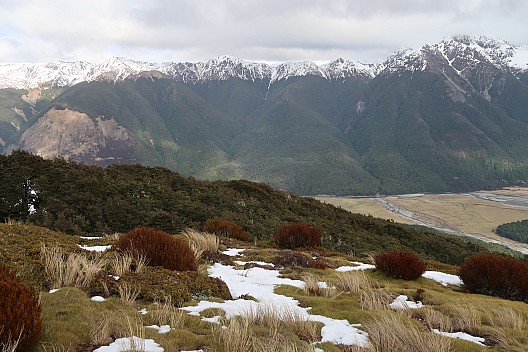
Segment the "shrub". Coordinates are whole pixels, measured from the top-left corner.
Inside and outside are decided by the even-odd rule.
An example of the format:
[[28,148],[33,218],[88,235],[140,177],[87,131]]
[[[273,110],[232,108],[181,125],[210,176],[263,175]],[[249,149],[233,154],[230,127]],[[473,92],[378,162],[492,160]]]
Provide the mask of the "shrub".
[[528,264],[520,260],[503,256],[491,254],[482,254],[469,257],[465,262],[460,265],[459,274],[466,287],[470,290],[474,292],[501,297],[503,298],[528,302]]
[[113,248],[123,252],[130,252],[136,259],[143,255],[147,260],[149,266],[160,266],[170,270],[185,271],[195,271],[199,268],[193,251],[185,240],[176,238],[162,231],[151,228],[139,227],[119,237]]
[[416,254],[406,251],[390,251],[388,252],[380,253],[374,256],[375,265],[377,269],[393,277],[408,280],[414,280],[420,277],[426,271],[426,263],[419,258]]
[[180,305],[194,298],[206,298],[215,297],[223,299],[232,299],[229,289],[225,283],[220,279],[201,275],[196,272],[176,272],[158,267],[150,267],[140,273],[126,273],[119,281],[125,282],[130,286],[138,289],[139,293],[137,298],[142,300],[154,302],[163,299],[169,299],[174,304]]
[[212,233],[221,236],[228,237],[243,241],[248,241],[248,233],[239,225],[231,221],[220,218],[215,218],[207,220],[203,228],[204,232]]
[[285,268],[290,267],[299,267],[308,268],[312,267],[313,263],[312,259],[300,253],[287,251],[282,251],[273,259],[272,263],[277,267],[281,267]]
[[16,351],[26,351],[31,350],[36,343],[41,330],[42,323],[41,316],[41,308],[38,297],[35,292],[29,287],[20,283],[14,272],[0,264],[0,345],[8,346],[12,346],[19,342]]
[[315,247],[321,245],[321,239],[323,232],[319,227],[311,226],[301,222],[300,222],[283,225],[273,234],[275,240],[280,247],[292,249],[302,247]]

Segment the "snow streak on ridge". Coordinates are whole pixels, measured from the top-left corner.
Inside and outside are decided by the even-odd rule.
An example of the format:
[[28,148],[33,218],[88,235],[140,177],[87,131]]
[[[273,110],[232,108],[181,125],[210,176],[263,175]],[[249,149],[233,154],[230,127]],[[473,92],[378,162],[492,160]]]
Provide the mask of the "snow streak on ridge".
[[340,58],[324,65],[318,65],[310,61],[281,63],[274,65],[246,61],[230,56],[217,57],[204,62],[190,63],[151,63],[116,57],[100,64],[95,64],[83,61],[72,62],[56,61],[40,64],[19,63],[11,64],[0,64],[0,88],[17,88],[21,89],[69,86],[82,82],[101,81],[118,81],[137,78],[141,76],[154,77],[165,77],[189,83],[195,83],[214,80],[226,80],[230,78],[238,78],[243,80],[276,82],[299,76],[318,76],[329,80],[355,77],[370,79],[381,73],[391,73],[403,71],[423,71],[427,69],[430,55],[439,55],[445,59],[450,66],[473,65],[483,62],[490,63],[498,68],[510,70],[514,73],[528,71],[528,47],[517,47],[503,40],[479,36],[455,36],[434,44],[427,44],[418,50],[407,49],[398,51],[390,56],[381,64],[365,64]]

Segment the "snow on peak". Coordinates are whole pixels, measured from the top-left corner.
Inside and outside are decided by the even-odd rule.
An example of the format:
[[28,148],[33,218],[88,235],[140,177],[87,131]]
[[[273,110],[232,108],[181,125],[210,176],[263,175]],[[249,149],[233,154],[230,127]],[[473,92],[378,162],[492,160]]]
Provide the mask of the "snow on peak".
[[109,81],[113,82],[145,76],[152,77],[166,77],[189,83],[197,83],[207,81],[226,80],[230,78],[237,78],[251,81],[266,80],[272,83],[300,76],[317,76],[330,80],[351,77],[373,78],[381,72],[424,71],[429,67],[435,56],[445,61],[459,72],[485,62],[504,70],[510,70],[514,73],[528,70],[528,47],[517,47],[503,40],[480,36],[455,36],[434,44],[426,44],[417,50],[407,49],[400,50],[391,55],[381,64],[366,64],[341,58],[320,66],[310,61],[288,62],[271,65],[264,63],[246,61],[232,56],[220,56],[207,61],[194,63],[182,62],[151,63],[119,57],[114,57],[104,62],[97,64],[81,61],[73,62],[55,61],[39,64],[22,63],[0,64],[0,88],[44,88],[74,85],[81,82],[100,81]]
[[311,61],[281,63],[276,65],[246,61],[230,56],[220,56],[204,62],[188,63],[152,63],[133,60],[121,57],[114,57],[99,64],[95,64],[82,61],[74,62],[55,61],[41,64],[0,64],[0,88],[19,88],[24,89],[69,86],[82,82],[99,81],[110,81],[114,82],[138,77],[144,75],[154,75],[158,77],[169,77],[179,81],[194,83],[215,80],[226,80],[230,78],[236,78],[253,81],[258,80],[268,80],[272,83],[278,81],[285,80],[291,77],[313,75],[328,79],[343,78],[354,76],[361,76],[374,77],[374,71],[371,66],[343,59],[339,59],[325,65],[319,66]]

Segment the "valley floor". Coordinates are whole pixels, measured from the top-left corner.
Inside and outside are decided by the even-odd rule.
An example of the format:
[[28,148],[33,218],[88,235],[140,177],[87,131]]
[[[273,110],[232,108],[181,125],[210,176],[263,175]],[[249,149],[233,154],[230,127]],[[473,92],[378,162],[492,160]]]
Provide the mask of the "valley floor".
[[528,255],[528,245],[516,242],[496,235],[494,231],[497,226],[504,223],[528,219],[528,188],[508,188],[501,190],[454,194],[416,194],[369,198],[361,197],[318,197],[319,200],[336,205],[352,212],[366,214],[393,220],[401,223],[422,225],[453,234],[473,237],[488,242],[501,244]]

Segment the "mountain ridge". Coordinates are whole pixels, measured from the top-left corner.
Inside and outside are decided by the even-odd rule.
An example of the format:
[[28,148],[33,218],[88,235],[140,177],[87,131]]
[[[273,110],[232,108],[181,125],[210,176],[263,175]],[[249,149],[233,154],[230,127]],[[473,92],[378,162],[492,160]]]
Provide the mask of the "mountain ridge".
[[412,70],[425,70],[426,64],[422,53],[427,50],[439,50],[450,64],[449,54],[457,50],[462,51],[468,47],[474,49],[489,61],[498,66],[510,68],[518,73],[528,71],[528,47],[517,47],[503,40],[479,36],[453,36],[435,44],[426,44],[417,50],[403,49],[392,54],[380,64],[373,63],[365,64],[358,61],[339,58],[325,64],[318,65],[310,61],[295,61],[272,64],[247,61],[227,55],[216,57],[206,61],[192,63],[188,62],[167,62],[157,63],[133,60],[122,57],[115,57],[98,64],[85,61],[75,61],[71,62],[58,60],[44,63],[8,63],[0,64],[0,88],[15,88],[19,89],[48,88],[70,86],[83,82],[102,80],[114,82],[141,76],[166,77],[181,81],[194,83],[213,80],[225,80],[231,78],[238,78],[246,80],[269,80],[270,84],[293,77],[298,77],[311,75],[320,76],[328,80],[359,76],[373,78],[387,70],[393,72],[403,69]]
[[[341,59],[319,66],[310,62],[277,64],[249,63],[230,57],[222,57],[202,63],[166,63],[163,73],[158,64],[142,64],[117,58],[98,70],[78,62],[78,71],[50,64],[44,81],[57,86],[46,89],[0,89],[0,152],[22,149],[51,158],[58,156],[93,164],[136,163],[151,166],[163,166],[200,179],[246,179],[269,183],[274,187],[305,195],[324,194],[351,195],[394,194],[424,192],[460,192],[528,182],[528,72],[519,63],[525,51],[502,41],[481,37],[462,36],[423,46],[418,50],[396,52],[382,64],[367,66]],[[26,75],[36,81],[35,71],[21,70],[24,75],[12,76],[12,81]],[[58,86],[72,79],[83,81],[71,86]],[[94,80],[87,82],[80,71],[89,73]],[[64,125],[58,116],[70,117]],[[65,71],[72,74],[64,76],[55,74]]]

